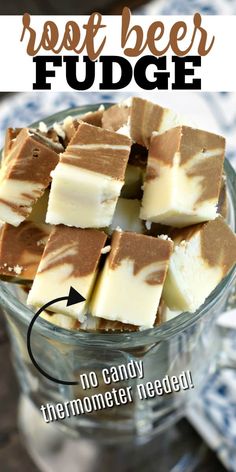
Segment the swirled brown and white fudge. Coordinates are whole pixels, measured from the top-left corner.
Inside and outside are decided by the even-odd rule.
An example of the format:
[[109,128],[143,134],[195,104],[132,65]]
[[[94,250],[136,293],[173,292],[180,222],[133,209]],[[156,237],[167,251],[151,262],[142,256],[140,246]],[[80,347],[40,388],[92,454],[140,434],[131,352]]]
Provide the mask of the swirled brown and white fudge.
[[63,224],[82,228],[91,227],[95,228],[110,226],[115,210],[116,204],[122,188],[131,145],[131,140],[125,136],[81,122],[76,132],[69,143],[64,153],[60,155],[60,160],[52,174],[53,177],[46,220],[50,224]]
[[[83,121],[69,117],[49,131],[42,123],[39,130],[13,130],[7,134],[2,175],[15,166],[21,171],[29,164],[28,172],[34,175],[33,159],[24,161],[24,153],[18,156],[17,140],[23,134],[56,154],[55,163],[47,173],[43,198],[39,199],[37,204],[32,200],[28,218],[16,228],[4,224],[0,249],[0,274],[5,278],[11,275],[34,279],[27,303],[38,308],[49,300],[68,293],[71,284],[85,297],[85,302],[67,307],[62,303],[51,306],[51,314],[45,312],[45,318],[65,328],[104,331],[129,331],[152,327],[183,311],[193,312],[200,307],[210,293],[229,271],[236,261],[236,237],[222,218],[216,218],[219,212],[226,216],[226,203],[225,181],[222,175],[225,143],[223,137],[182,124],[183,120],[172,111],[135,97],[127,102],[83,116]],[[45,222],[45,214],[47,223],[55,225],[52,229],[39,264],[40,255],[36,254],[31,274],[24,272],[12,244],[8,246],[15,255],[13,260],[6,261],[7,243],[11,237],[11,231],[16,230],[15,239],[20,238],[26,228],[38,227]],[[19,186],[16,178],[11,187],[12,194],[19,195]],[[51,180],[51,188],[46,188]]]
[[217,217],[217,206],[220,194],[225,148],[225,139],[215,134],[185,126],[177,126],[161,134],[153,133],[150,143],[141,212],[139,217],[150,221],[178,227],[182,227],[203,221],[212,220]]
[[49,300],[57,298],[59,293],[68,293],[71,285],[87,300],[78,304],[66,307],[64,302],[59,302],[51,306],[52,311],[71,315],[78,318],[86,312],[87,305],[96,277],[102,250],[104,246],[107,236],[104,232],[96,229],[80,229],[61,225],[57,225],[51,232],[38,268],[38,270],[28,297],[27,303],[36,307],[44,305]]
[[16,227],[7,223],[3,224],[0,229],[0,278],[7,279],[16,281],[18,278],[21,283],[33,281],[47,241],[52,228],[50,225],[45,224],[45,220],[49,191],[48,188],[43,195],[38,199],[31,212],[28,218]]
[[138,97],[133,97],[113,106],[104,111],[102,119],[102,124],[104,128],[119,132],[125,134],[131,138],[133,142],[148,148],[151,136],[153,131],[162,132],[183,122],[183,119],[171,109],[161,107],[160,105],[156,104]]
[[110,320],[114,320],[135,325],[147,327],[152,327],[155,321],[157,311],[166,275],[173,244],[172,241],[159,238],[155,238],[130,232],[115,231],[112,238],[111,249],[105,264],[95,288],[91,303],[91,312],[93,316],[100,317]]
[[12,278],[16,277],[24,281],[32,281],[35,276],[48,238],[51,230],[50,225],[46,225],[45,223],[36,223],[32,221],[23,221],[18,227],[5,223],[0,229],[0,272],[1,278]]
[[181,229],[172,231],[171,236],[174,242],[174,249],[170,259],[168,274],[164,285],[163,298],[167,306],[172,310],[176,310],[194,312],[200,307],[208,296],[226,275],[234,265],[236,261],[236,239],[235,235],[221,216],[218,216],[215,220]]
[[88,112],[84,114],[81,115],[77,118],[70,116],[70,115],[66,117],[61,125],[61,129],[64,134],[64,139],[65,145],[67,145],[76,132],[81,121],[98,127],[102,127],[102,118],[104,111],[104,107],[102,104],[96,111],[92,112]]
[[[52,148],[58,153],[62,152],[64,149],[63,145],[60,142],[59,137],[53,128],[47,128],[45,124],[42,121],[39,125],[39,128],[28,128],[33,133],[35,133],[38,138],[44,141],[45,144]],[[15,145],[16,139],[19,134],[22,130],[22,128],[8,128],[5,135],[5,139],[4,148],[2,154],[2,162],[8,155],[12,149]]]
[[17,226],[29,216],[33,206],[48,186],[51,180],[50,174],[58,162],[59,157],[55,149],[53,144],[48,145],[49,139],[42,137],[38,132],[25,128],[18,133],[13,146],[4,158],[0,171],[0,220],[13,225]]

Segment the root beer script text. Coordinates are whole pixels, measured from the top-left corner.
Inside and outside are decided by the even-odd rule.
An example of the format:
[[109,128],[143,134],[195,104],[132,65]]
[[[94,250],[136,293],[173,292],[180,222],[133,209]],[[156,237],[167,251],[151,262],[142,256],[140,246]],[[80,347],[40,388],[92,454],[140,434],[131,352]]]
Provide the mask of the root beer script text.
[[[194,68],[201,66],[201,56],[207,56],[213,47],[215,39],[214,35],[209,35],[207,31],[202,25],[202,16],[196,12],[191,22],[177,21],[167,25],[161,20],[151,22],[144,27],[135,20],[126,6],[121,14],[121,32],[112,39],[107,32],[108,21],[113,21],[112,17],[104,17],[99,13],[92,13],[84,23],[79,25],[74,19],[66,22],[63,27],[59,26],[52,20],[45,21],[40,30],[33,26],[33,20],[27,12],[22,17],[23,27],[20,40],[26,44],[26,53],[33,58],[36,66],[36,79],[33,85],[33,89],[51,89],[51,83],[46,80],[47,77],[56,77],[56,67],[64,66],[64,76],[69,86],[76,90],[87,90],[92,87],[96,80],[96,70],[99,77],[107,77],[100,80],[99,89],[108,90],[125,88],[133,80],[141,89],[172,89],[201,89],[201,79],[192,79],[187,76],[194,75]],[[118,46],[123,55],[110,55],[106,53],[106,47],[112,40],[115,51]],[[186,62],[191,62],[191,67],[186,66]],[[172,81],[168,80],[172,70]],[[195,55],[188,56],[194,49]],[[100,66],[95,66],[95,62],[100,62]],[[67,52],[71,54],[61,56]],[[85,66],[81,67],[83,61]],[[170,51],[173,56],[169,55]]]

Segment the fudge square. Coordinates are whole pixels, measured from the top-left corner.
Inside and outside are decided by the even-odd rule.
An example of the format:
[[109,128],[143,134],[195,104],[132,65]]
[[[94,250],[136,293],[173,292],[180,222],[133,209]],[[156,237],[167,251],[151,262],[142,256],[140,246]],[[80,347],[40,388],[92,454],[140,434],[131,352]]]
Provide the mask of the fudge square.
[[129,232],[114,231],[111,246],[111,251],[108,256],[104,267],[100,275],[93,294],[90,308],[93,316],[144,327],[152,327],[154,324],[164,282],[173,245],[172,241]]
[[29,220],[22,222],[17,228],[7,223],[5,223],[0,229],[0,277],[4,279],[15,277],[25,281],[33,280],[35,276],[48,238],[51,230],[50,226],[43,223],[37,223]]
[[65,118],[62,125],[62,130],[65,132],[67,145],[75,133],[78,127],[80,122],[82,121],[87,123],[98,127],[102,127],[102,118],[104,110],[104,108],[102,104],[97,111],[92,112],[88,112],[85,114],[77,118],[70,116],[70,115]]
[[170,109],[161,107],[161,106],[139,97],[134,97],[114,105],[104,111],[102,119],[102,124],[104,128],[119,132],[127,135],[131,137],[132,141],[148,148],[150,143],[150,139],[153,131],[163,132],[165,130],[183,123],[183,118]]
[[236,236],[229,227],[220,215],[215,220],[195,225],[191,227],[176,230],[171,233],[171,236],[174,241],[174,250],[171,256],[168,273],[165,282],[163,292],[163,298],[169,309],[176,310],[193,312],[199,308],[205,300],[230,270],[236,262]]
[[175,126],[179,124],[182,118],[178,115],[172,110],[167,108],[164,108],[156,104],[140,98],[135,96],[132,101],[132,106],[130,122],[130,132],[132,140],[144,146],[149,147],[150,141],[151,136],[153,131],[163,132],[167,129]]
[[85,312],[87,301],[94,284],[97,273],[101,252],[107,237],[105,233],[101,231],[93,229],[80,229],[59,225],[54,228],[50,235],[46,246],[35,278],[26,303],[36,307],[44,305],[49,300],[68,294],[71,286],[72,286],[87,300],[78,304],[66,307],[64,302],[59,302],[48,308],[52,311],[67,314],[76,317],[80,316]]
[[182,227],[209,220],[213,220],[216,216],[222,177],[225,146],[225,139],[215,134],[185,126],[178,126],[167,131],[160,135],[153,133],[150,145],[140,218],[150,220],[150,221],[178,227]]
[[55,224],[61,224],[83,228],[104,227],[109,226],[112,220],[118,198],[124,182],[124,177],[131,145],[131,140],[125,136],[81,122],[76,132],[65,151],[61,156],[58,164],[52,175],[53,177],[46,221]]
[[33,206],[37,200],[44,192],[51,180],[50,174],[58,162],[59,158],[58,154],[46,144],[46,140],[31,130],[23,128],[16,137],[14,146],[10,150],[4,159],[0,171],[0,220],[7,223],[17,226],[28,217],[31,211]]

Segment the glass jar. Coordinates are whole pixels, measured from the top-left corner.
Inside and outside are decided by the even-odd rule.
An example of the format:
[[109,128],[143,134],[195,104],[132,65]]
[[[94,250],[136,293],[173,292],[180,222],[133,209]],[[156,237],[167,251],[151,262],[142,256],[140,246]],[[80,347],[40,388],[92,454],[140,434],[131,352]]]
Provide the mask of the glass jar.
[[[14,367],[23,393],[30,399],[40,412],[41,405],[63,403],[105,392],[113,388],[132,387],[133,401],[127,404],[78,415],[57,421],[57,426],[62,427],[68,436],[88,438],[107,444],[115,444],[126,441],[136,441],[143,443],[160,431],[176,422],[184,414],[186,406],[190,399],[199,394],[203,381],[216,367],[221,347],[221,340],[215,324],[216,317],[224,310],[236,271],[235,267],[217,287],[198,311],[193,314],[185,313],[157,327],[138,332],[122,333],[97,333],[65,330],[39,318],[34,326],[31,338],[32,350],[37,361],[44,370],[58,379],[79,380],[81,374],[95,372],[100,385],[84,390],[80,385],[65,385],[48,380],[33,365],[27,352],[27,330],[33,315],[32,311],[17,299],[15,286],[4,282],[0,282],[0,303],[6,318],[11,341]],[[136,385],[173,375],[178,376],[184,371],[191,371],[193,388],[165,394],[142,400],[138,397]],[[131,361],[143,361],[144,379],[131,379],[105,385],[101,375],[102,369],[127,363]],[[227,182],[229,217],[228,222],[235,231],[236,198],[236,175],[230,163],[226,160],[225,167]],[[96,110],[99,105],[92,105],[64,111],[43,120],[49,128],[55,121],[60,122],[67,115],[75,116]],[[59,293],[58,296],[67,295]]]

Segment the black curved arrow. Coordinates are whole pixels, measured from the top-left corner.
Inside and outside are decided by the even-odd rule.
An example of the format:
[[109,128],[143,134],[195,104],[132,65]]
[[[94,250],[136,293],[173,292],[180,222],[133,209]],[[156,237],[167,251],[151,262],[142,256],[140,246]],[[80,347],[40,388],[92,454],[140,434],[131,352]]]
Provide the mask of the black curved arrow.
[[74,381],[70,381],[57,379],[51,376],[46,372],[42,369],[35,359],[31,347],[31,335],[34,324],[40,314],[45,310],[51,305],[61,301],[67,300],[66,306],[70,306],[80,302],[85,301],[85,298],[76,290],[72,287],[71,287],[68,295],[54,299],[48,302],[39,309],[34,316],[31,321],[28,329],[27,336],[27,346],[28,352],[32,362],[42,375],[46,377],[53,382],[62,384],[67,385],[76,385],[80,382]]

